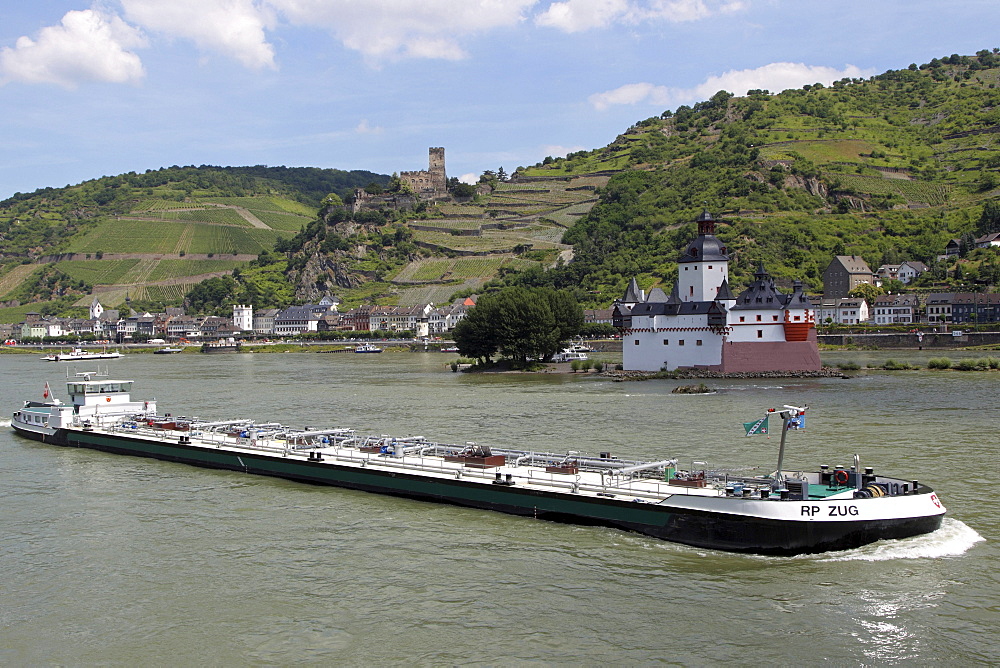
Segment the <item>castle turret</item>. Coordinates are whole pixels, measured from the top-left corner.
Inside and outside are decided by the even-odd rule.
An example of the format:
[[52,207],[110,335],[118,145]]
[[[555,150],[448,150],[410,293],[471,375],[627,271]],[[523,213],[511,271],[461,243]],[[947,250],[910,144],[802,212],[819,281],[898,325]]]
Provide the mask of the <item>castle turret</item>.
[[685,302],[697,302],[714,301],[717,297],[720,286],[728,280],[728,262],[727,247],[714,235],[716,222],[707,209],[697,218],[698,226],[698,236],[688,245],[678,263],[678,297]]

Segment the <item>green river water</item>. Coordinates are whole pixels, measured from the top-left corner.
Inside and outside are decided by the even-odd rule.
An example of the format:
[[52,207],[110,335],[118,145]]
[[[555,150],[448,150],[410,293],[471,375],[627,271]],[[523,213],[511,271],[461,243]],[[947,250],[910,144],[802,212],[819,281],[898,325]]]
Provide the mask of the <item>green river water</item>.
[[[997,372],[867,372],[850,379],[710,380],[718,394],[673,396],[674,381],[618,382],[583,374],[475,375],[451,373],[441,353],[289,354],[131,355],[110,363],[112,377],[136,379],[133,398],[157,398],[160,411],[212,419],[246,417],[295,425],[352,427],[360,431],[553,451],[611,452],[624,457],[704,462],[715,467],[774,466],[779,438],[743,438],[742,424],[771,406],[810,404],[806,431],[789,435],[787,469],[850,463],[855,452],[864,466],[935,486],[950,514],[935,534],[843,552],[792,558],[743,556],[690,548],[610,529],[557,524],[487,512],[43,444],[13,436],[8,415],[49,382],[62,399],[67,365],[39,361],[39,355],[0,355],[0,406],[6,414],[0,432],[0,664],[7,666],[480,665],[973,665],[1000,661],[1000,529]],[[931,353],[825,353],[825,361],[925,361]]]

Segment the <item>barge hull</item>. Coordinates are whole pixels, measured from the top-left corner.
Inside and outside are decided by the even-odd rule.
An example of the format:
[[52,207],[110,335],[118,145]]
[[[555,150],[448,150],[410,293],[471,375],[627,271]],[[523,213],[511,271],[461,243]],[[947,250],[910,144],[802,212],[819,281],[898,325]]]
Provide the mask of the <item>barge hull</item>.
[[322,462],[242,452],[164,440],[95,431],[59,429],[53,434],[43,434],[12,425],[21,436],[52,444],[95,449],[111,453],[146,457],[198,466],[278,477],[306,483],[320,484],[483,509],[553,521],[614,527],[696,547],[758,554],[787,555],[849,549],[887,538],[903,538],[933,531],[940,526],[943,515],[841,522],[779,520],[604,497],[580,496],[531,488],[527,485],[495,485],[456,478],[431,478],[378,466],[340,465],[331,456]]

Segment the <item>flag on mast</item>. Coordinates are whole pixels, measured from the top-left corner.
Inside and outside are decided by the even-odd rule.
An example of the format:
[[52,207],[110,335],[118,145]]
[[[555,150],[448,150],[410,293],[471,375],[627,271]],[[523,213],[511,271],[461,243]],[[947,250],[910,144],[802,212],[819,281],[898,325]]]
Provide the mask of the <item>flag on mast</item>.
[[745,436],[760,435],[768,435],[768,417],[767,415],[756,421],[742,423],[746,431]]
[[52,393],[49,386],[48,382],[46,380],[43,392],[43,399],[52,399]]

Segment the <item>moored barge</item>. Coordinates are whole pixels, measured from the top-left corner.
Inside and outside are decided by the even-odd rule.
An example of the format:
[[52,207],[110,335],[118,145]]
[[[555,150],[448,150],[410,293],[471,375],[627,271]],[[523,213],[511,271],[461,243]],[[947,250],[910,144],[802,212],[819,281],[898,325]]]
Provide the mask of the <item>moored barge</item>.
[[132,380],[112,380],[96,374],[80,374],[66,382],[70,400],[27,401],[12,417],[11,427],[20,435],[43,442],[151,458],[486,509],[535,518],[614,527],[697,547],[761,554],[788,555],[854,548],[883,539],[897,539],[935,531],[946,513],[934,490],[921,482],[881,476],[859,466],[806,472],[783,470],[784,437],[800,411],[792,406],[778,414],[782,419],[782,443],[777,470],[766,476],[706,470],[679,470],[675,459],[648,462],[619,459],[610,454],[548,453],[465,444],[438,444],[424,437],[363,436],[347,428],[301,429],[244,419],[212,421],[158,414],[156,402],[131,400]]

